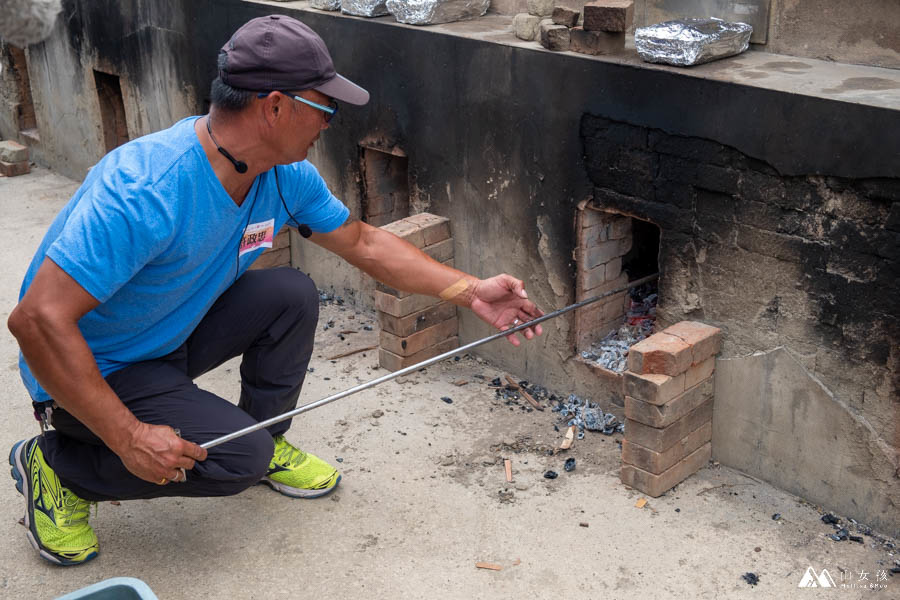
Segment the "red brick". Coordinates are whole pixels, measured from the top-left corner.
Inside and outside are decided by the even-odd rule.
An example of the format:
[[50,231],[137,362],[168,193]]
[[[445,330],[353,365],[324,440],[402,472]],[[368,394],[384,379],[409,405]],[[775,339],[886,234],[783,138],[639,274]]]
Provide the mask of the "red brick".
[[609,32],[584,30],[583,27],[575,27],[570,30],[570,50],[574,52],[590,55],[601,55],[621,53],[625,48],[625,34]]
[[553,9],[551,16],[553,23],[571,28],[577,25],[580,16],[580,12],[562,6],[558,6]]
[[396,317],[383,312],[378,312],[378,319],[382,330],[387,331],[401,337],[405,337],[453,317],[457,316],[457,307],[449,302],[441,302],[435,305],[415,313],[402,317]]
[[709,399],[700,406],[685,416],[664,428],[657,428],[626,418],[625,437],[631,441],[654,451],[663,452],[693,431],[712,419],[713,409],[713,399]]
[[26,174],[30,172],[30,165],[29,161],[24,161],[12,163],[0,161],[0,174],[9,177],[17,176]]
[[656,405],[662,405],[683,393],[685,389],[685,375],[680,375],[673,377],[662,374],[652,374],[640,375],[626,370],[624,376],[625,394],[641,401]]
[[712,379],[708,378],[702,382],[663,404],[653,404],[636,399],[630,396],[625,396],[625,416],[629,419],[658,428],[665,428],[698,407],[704,402],[713,398],[713,386]]
[[578,236],[577,243],[579,248],[584,248],[599,244],[608,240],[609,232],[609,225],[606,223],[597,223],[589,227],[584,228],[580,228],[576,231]]
[[458,318],[454,317],[445,321],[424,329],[406,337],[400,337],[385,331],[380,332],[379,342],[381,347],[401,357],[406,357],[417,353],[426,348],[437,344],[451,337],[458,335]]
[[707,422],[664,452],[656,452],[625,439],[622,444],[622,458],[623,462],[637,467],[652,474],[660,474],[674,465],[693,452],[712,438],[712,422]]
[[615,258],[624,256],[630,248],[630,237],[617,240],[611,240],[586,248],[584,253],[585,257],[584,267],[592,268],[598,265],[606,263]]
[[583,10],[584,14],[584,29],[591,31],[618,32],[626,33],[633,24],[634,8],[633,0],[598,0],[585,3]]
[[582,229],[598,225],[606,225],[608,221],[609,213],[607,212],[585,207],[579,209],[579,215]]
[[712,356],[698,364],[691,366],[685,374],[684,384],[686,389],[695,385],[703,380],[712,376],[715,366],[715,357]]
[[657,333],[632,346],[629,350],[628,359],[628,369],[634,373],[643,374],[653,373],[674,376],[684,373],[691,365],[691,346],[679,338],[663,333]]
[[394,371],[410,366],[458,347],[459,343],[457,335],[433,346],[428,347],[413,355],[406,357],[402,357],[382,348],[379,349],[379,365],[383,368]]
[[621,472],[621,479],[623,483],[652,497],[658,497],[705,466],[711,458],[711,443],[707,442],[698,449],[665,471],[660,474],[654,474],[629,464],[623,464]]
[[382,226],[381,229],[392,233],[414,245],[418,248],[422,248],[425,246],[424,235],[421,230],[421,228],[405,219],[402,219]]
[[721,329],[697,322],[689,321],[682,321],[665,329],[663,333],[677,337],[681,339],[692,347],[692,364],[698,364],[719,352],[721,344]]
[[577,274],[578,281],[577,283],[580,289],[587,291],[603,285],[606,281],[606,264],[602,264],[590,269],[578,269]]
[[619,277],[611,281],[606,282],[589,290],[582,287],[584,281],[580,278],[576,278],[576,293],[579,301],[584,300],[590,297],[603,294],[618,289],[625,287],[628,283],[628,278],[627,273],[622,273]]
[[569,30],[566,26],[549,23],[542,23],[540,26],[540,41],[541,45],[549,50],[556,51],[567,51],[570,45]]
[[404,220],[418,226],[423,233],[425,246],[432,245],[447,239],[451,237],[450,228],[450,219],[429,213],[420,213],[411,216]]
[[404,317],[420,311],[440,302],[440,298],[416,294],[403,298],[399,298],[377,290],[375,292],[375,306],[377,310],[396,317]]

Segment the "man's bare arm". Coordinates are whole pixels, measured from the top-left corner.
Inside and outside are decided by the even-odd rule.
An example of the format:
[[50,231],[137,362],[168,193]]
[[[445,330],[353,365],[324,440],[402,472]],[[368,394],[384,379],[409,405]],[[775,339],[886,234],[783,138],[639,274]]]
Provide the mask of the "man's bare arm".
[[439,263],[411,244],[392,234],[357,220],[349,220],[343,225],[329,234],[315,233],[309,238],[315,243],[337,254],[376,279],[392,287],[414,293],[436,296],[462,279],[466,279],[469,285],[462,289],[451,301],[461,306],[470,307],[478,279],[454,268]]
[[[518,323],[533,319],[543,314],[527,297],[522,281],[505,274],[482,280],[436,261],[411,244],[390,233],[358,221],[350,221],[329,234],[314,233],[310,239],[325,248],[334,252],[376,279],[392,287],[409,292],[437,296],[472,310],[484,321],[503,331]],[[521,332],[527,340],[541,334],[541,325],[527,329]],[[514,334],[507,337],[514,346],[520,343]]]
[[131,413],[105,381],[78,326],[79,319],[100,304],[70,276],[47,257],[40,267],[27,292],[8,319],[8,327],[17,340],[34,377],[55,401],[92,431],[121,458],[130,472],[148,481],[160,482],[163,478],[171,479],[178,468],[193,469],[194,460],[204,460],[207,452],[198,446],[177,437],[171,428],[148,425],[140,421]]

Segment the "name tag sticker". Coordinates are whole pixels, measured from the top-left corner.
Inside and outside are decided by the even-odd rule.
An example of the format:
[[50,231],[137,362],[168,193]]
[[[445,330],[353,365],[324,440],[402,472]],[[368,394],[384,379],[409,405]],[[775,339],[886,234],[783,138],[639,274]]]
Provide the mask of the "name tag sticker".
[[274,235],[274,219],[270,219],[262,222],[249,224],[245,230],[240,243],[239,252],[239,256],[252,251],[262,248],[272,248]]

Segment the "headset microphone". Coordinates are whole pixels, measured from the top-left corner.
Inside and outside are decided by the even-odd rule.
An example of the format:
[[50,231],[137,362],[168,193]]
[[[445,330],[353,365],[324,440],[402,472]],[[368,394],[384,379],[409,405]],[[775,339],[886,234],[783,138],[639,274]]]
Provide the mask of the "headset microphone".
[[207,115],[206,125],[209,135],[217,149],[224,157],[232,163],[236,171],[241,174],[248,172],[248,165],[244,162],[236,159],[225,149],[219,145],[212,133],[210,124],[211,118]]

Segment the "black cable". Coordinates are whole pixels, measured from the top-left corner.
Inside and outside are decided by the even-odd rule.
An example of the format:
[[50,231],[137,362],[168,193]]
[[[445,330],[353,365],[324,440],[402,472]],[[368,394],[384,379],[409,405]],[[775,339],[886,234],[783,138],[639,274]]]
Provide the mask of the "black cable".
[[305,224],[301,224],[291,212],[288,208],[282,194],[279,181],[277,165],[273,168],[275,175],[276,187],[283,206],[287,213],[294,222],[301,236],[308,238],[311,236],[312,232],[309,226]]

